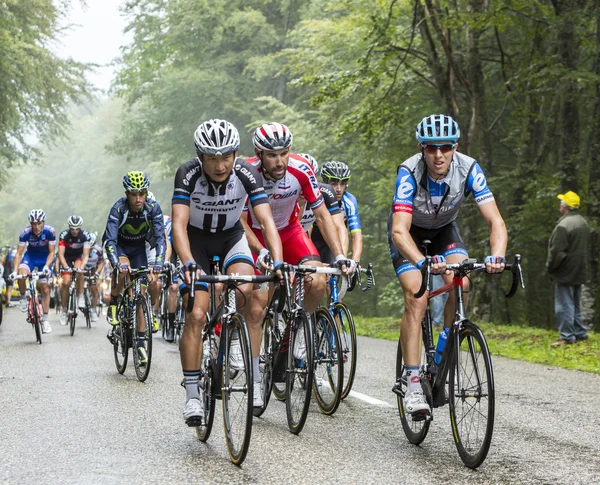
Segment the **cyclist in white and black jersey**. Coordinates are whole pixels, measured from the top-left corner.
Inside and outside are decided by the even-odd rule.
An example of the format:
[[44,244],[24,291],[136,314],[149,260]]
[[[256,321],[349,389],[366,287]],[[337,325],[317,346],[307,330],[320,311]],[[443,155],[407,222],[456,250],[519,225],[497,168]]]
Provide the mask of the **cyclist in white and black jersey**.
[[[318,183],[327,209],[330,213],[337,229],[338,235],[342,244],[342,248],[344,248],[344,235],[347,240],[347,232],[344,223],[344,218],[341,206],[336,197],[335,193],[330,185],[323,183]],[[316,217],[309,204],[306,204],[306,200],[302,194],[299,198],[299,206],[301,215],[300,222],[304,231],[309,234],[316,220]],[[319,172],[319,166],[317,160],[308,153],[301,153],[300,156],[306,159],[310,164],[317,176]]]
[[[458,125],[451,117],[443,115],[432,115],[423,119],[417,127],[416,136],[419,144],[420,152],[402,163],[398,170],[395,195],[388,227],[389,246],[394,266],[404,294],[405,309],[401,323],[400,342],[406,368],[407,390],[403,407],[411,414],[428,414],[430,409],[422,390],[419,374],[419,367],[421,360],[421,321],[426,310],[427,298],[414,299],[414,294],[420,289],[422,278],[419,269],[425,261],[421,246],[424,240],[431,240],[428,251],[433,255],[432,273],[442,275],[446,283],[451,283],[452,274],[446,274],[446,263],[457,263],[469,257],[456,223],[459,208],[471,192],[479,207],[482,216],[489,228],[491,252],[485,259],[487,273],[495,273],[503,271],[505,264],[505,254],[507,243],[507,229],[481,169],[475,160],[457,151],[460,130]],[[445,327],[449,329],[454,317],[454,298],[448,298],[444,311]],[[468,292],[468,279],[464,279],[465,292]]]
[[97,322],[98,318],[96,310],[98,306],[99,293],[98,288],[98,279],[103,274],[105,263],[103,248],[99,245],[96,244],[97,238],[97,233],[90,233],[90,245],[91,247],[89,257],[85,269],[93,272],[96,278],[90,281],[89,286],[92,301],[91,318],[91,322]]
[[[187,268],[186,279],[189,285],[189,266],[197,262],[203,273],[210,272],[210,262],[213,256],[219,256],[223,274],[254,275],[254,263],[240,219],[247,197],[263,230],[276,267],[282,256],[281,244],[262,183],[255,168],[236,156],[240,144],[238,131],[232,124],[224,120],[213,119],[202,123],[193,134],[197,156],[180,167],[176,173],[172,207],[173,242],[175,250]],[[196,294],[193,311],[186,314],[185,330],[180,345],[182,367],[186,391],[186,400],[183,415],[188,426],[197,426],[201,422],[203,410],[199,395],[198,382],[201,374],[200,365],[202,357],[202,330],[205,324],[209,300],[207,284],[199,283]],[[243,315],[248,312],[252,285],[239,285],[238,306]],[[253,364],[257,373],[259,348],[253,350]]]

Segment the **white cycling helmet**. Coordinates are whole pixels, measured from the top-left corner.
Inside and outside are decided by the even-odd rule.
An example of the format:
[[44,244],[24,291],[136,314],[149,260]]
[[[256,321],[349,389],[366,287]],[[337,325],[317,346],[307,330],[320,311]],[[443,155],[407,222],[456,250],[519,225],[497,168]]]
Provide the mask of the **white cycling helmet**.
[[240,143],[239,133],[233,124],[225,120],[217,119],[211,119],[199,125],[194,134],[194,142],[196,150],[199,155],[226,155],[238,150]]
[[28,218],[30,223],[40,222],[44,222],[46,217],[46,216],[45,212],[41,209],[33,209],[29,214]]
[[447,140],[456,143],[460,136],[460,129],[458,123],[449,116],[441,114],[427,116],[419,123],[416,129],[416,137],[419,143],[423,145],[432,142],[446,141]]
[[264,124],[256,129],[253,135],[253,143],[256,149],[263,151],[270,151],[288,148],[292,145],[293,135],[287,126],[283,124],[273,122]]
[[83,225],[83,221],[82,217],[75,215],[73,215],[69,217],[67,222],[70,228],[79,228]]

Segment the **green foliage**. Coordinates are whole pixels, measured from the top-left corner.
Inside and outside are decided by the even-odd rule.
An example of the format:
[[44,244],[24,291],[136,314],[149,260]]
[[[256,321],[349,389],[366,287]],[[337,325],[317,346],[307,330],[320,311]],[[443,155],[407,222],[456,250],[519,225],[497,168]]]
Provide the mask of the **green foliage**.
[[10,0],[0,3],[0,188],[6,180],[6,170],[12,166],[34,160],[40,154],[34,146],[37,141],[49,141],[64,133],[67,123],[65,111],[72,102],[79,102],[89,93],[89,87],[84,80],[85,65],[69,60],[60,59],[52,52],[51,45],[60,35],[60,22],[67,7],[67,2],[56,2],[49,0]]

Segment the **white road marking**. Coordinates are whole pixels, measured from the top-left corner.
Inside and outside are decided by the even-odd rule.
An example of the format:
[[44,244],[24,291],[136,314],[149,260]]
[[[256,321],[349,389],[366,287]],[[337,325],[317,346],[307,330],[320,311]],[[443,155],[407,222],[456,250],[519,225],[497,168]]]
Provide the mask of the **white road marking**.
[[394,407],[388,403],[372,397],[358,392],[353,390],[351,390],[349,396],[362,400],[370,404],[379,406],[388,407]]

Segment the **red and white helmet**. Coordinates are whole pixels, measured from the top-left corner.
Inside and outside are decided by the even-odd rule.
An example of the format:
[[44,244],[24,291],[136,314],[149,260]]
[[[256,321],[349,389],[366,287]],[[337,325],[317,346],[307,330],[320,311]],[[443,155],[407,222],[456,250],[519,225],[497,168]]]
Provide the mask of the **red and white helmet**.
[[262,151],[270,151],[288,148],[292,145],[293,135],[287,126],[283,124],[273,122],[264,124],[256,129],[253,135],[253,144],[256,149]]
[[28,218],[30,223],[34,223],[43,222],[45,221],[46,216],[45,212],[41,209],[33,209],[29,214]]

